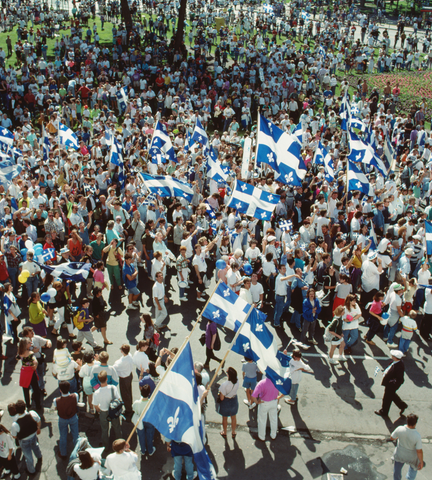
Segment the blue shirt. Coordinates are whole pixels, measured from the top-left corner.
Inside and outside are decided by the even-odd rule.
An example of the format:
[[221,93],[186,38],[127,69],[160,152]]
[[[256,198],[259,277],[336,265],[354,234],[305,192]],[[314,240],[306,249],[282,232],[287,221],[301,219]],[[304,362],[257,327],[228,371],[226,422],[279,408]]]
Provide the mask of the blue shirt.
[[123,280],[125,284],[125,285],[128,290],[136,287],[137,285],[137,277],[133,280],[132,281],[127,278],[127,275],[131,275],[130,276],[134,274],[136,270],[133,264],[128,265],[125,261],[123,268]]

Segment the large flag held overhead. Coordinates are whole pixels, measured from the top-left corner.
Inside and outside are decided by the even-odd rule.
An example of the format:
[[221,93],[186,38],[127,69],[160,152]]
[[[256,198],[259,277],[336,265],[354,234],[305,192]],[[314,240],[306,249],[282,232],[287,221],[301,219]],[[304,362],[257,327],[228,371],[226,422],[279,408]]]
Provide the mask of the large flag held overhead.
[[13,145],[14,137],[13,133],[8,130],[8,129],[4,127],[0,127],[0,143],[7,144],[5,145],[11,146]]
[[165,125],[158,121],[155,128],[153,136],[151,145],[149,149],[149,153],[152,159],[152,163],[159,164],[164,163],[168,160],[178,163],[176,154],[173,145],[166,129]]
[[202,314],[202,316],[213,321],[218,324],[235,332],[239,329],[243,320],[246,316],[251,308],[251,305],[241,298],[228,287],[225,283],[221,282],[217,287],[205,309]]
[[128,101],[127,86],[125,86],[121,88],[116,92],[116,95],[120,112],[125,112],[127,107]]
[[51,144],[45,130],[44,126],[42,124],[42,140],[43,156],[43,160],[46,161],[49,159],[49,155],[51,148]]
[[206,132],[201,123],[199,119],[197,117],[194,131],[192,135],[192,141],[203,145],[203,149],[206,150],[209,146],[209,140]]
[[427,256],[432,255],[432,223],[428,221],[425,221],[425,236],[426,242]]
[[56,254],[56,252],[55,248],[49,248],[43,250],[41,255],[39,255],[38,259],[40,263],[44,263],[55,258]]
[[348,92],[347,90],[342,100],[339,112],[339,115],[341,119],[341,129],[345,131],[349,130],[348,129],[348,126],[351,113],[351,107],[348,96]]
[[277,180],[285,184],[300,186],[306,174],[306,167],[301,156],[301,144],[295,135],[290,135],[282,130],[260,114],[257,139],[257,151],[256,158],[257,164],[264,163],[268,164],[278,173]]
[[79,143],[78,138],[74,132],[69,128],[63,124],[59,122],[59,131],[58,129],[59,140],[60,144],[72,148],[76,150],[78,150],[79,146]]
[[207,151],[206,157],[207,161],[207,176],[215,181],[219,183],[226,183],[229,175],[222,165],[218,158],[216,151],[211,147]]
[[273,212],[280,199],[280,195],[273,194],[260,189],[251,185],[238,180],[236,180],[232,195],[227,206],[235,209],[239,212],[256,218],[260,220],[270,220]]
[[368,179],[364,173],[358,168],[356,164],[348,160],[348,191],[360,191],[369,196],[374,196],[373,188],[372,188]]
[[320,141],[316,149],[314,157],[314,163],[318,165],[324,165],[325,169],[325,177],[327,181],[331,183],[334,179],[334,163],[332,158],[325,147],[324,147]]
[[170,176],[154,176],[142,173],[141,175],[147,188],[149,189],[151,193],[156,194],[162,197],[182,197],[190,201],[193,199],[193,191],[189,184],[181,182],[177,179]]
[[191,447],[200,480],[216,480],[215,470],[205,449],[203,440],[204,436],[204,428],[202,421],[200,402],[194,371],[194,364],[189,341],[173,360],[173,364],[161,379],[158,390],[151,397],[142,421],[150,423],[166,438],[178,442],[186,443]]
[[240,331],[235,344],[231,349],[239,354],[251,359],[256,362],[258,367],[272,382],[281,393],[288,395],[291,387],[291,380],[289,377],[289,361],[292,359],[278,350],[278,346],[276,340],[265,324],[265,315],[257,310],[253,309]]
[[89,274],[91,263],[73,262],[69,262],[71,263],[62,264],[54,266],[50,266],[42,264],[39,264],[40,267],[55,278],[60,278],[65,280],[69,280],[75,282],[82,282],[86,280]]
[[373,166],[385,177],[387,176],[388,172],[384,163],[381,158],[376,155],[375,151],[371,145],[364,142],[351,130],[348,130],[350,152],[348,156],[348,159],[353,162],[359,163],[363,163],[367,165]]
[[21,165],[17,165],[10,159],[6,160],[0,161],[0,183],[6,191],[12,183],[12,179],[18,176],[21,172],[23,168]]

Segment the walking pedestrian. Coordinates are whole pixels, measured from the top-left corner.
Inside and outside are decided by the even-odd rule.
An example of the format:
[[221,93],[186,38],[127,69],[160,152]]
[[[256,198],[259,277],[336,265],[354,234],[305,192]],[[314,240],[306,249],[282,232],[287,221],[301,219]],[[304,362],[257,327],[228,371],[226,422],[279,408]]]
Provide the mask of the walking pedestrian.
[[59,456],[63,459],[67,459],[67,442],[68,430],[69,428],[72,438],[72,442],[74,447],[78,438],[78,393],[70,393],[70,383],[67,381],[61,381],[59,385],[61,396],[54,399],[53,408],[57,411],[59,418],[58,424],[60,436],[59,441],[59,448],[60,452]]

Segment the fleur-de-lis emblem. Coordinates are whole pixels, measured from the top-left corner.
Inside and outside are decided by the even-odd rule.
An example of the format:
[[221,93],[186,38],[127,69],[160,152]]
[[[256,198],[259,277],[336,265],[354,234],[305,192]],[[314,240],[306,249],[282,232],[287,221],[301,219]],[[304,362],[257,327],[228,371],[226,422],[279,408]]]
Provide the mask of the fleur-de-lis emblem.
[[220,310],[218,309],[217,311],[213,312],[213,318],[219,318],[220,316]]
[[272,201],[273,199],[273,195],[269,195],[268,197],[268,201]]
[[272,130],[272,126],[271,122],[268,122],[268,127],[271,133],[273,133]]
[[244,352],[245,352],[250,349],[250,344],[251,343],[247,342],[243,344],[243,348]]
[[198,138],[198,141],[201,142],[202,138],[201,134]]
[[361,188],[362,186],[361,182],[358,181],[356,184],[357,188]]
[[177,407],[173,418],[172,416],[167,419],[167,422],[169,426],[169,432],[172,433],[176,427],[179,421],[179,417],[178,416],[180,408],[181,407]]
[[247,188],[246,184],[243,184],[241,187],[242,191],[245,191]]
[[163,192],[161,191],[163,190],[159,189],[157,190],[157,194],[161,196]]
[[256,325],[255,331],[258,332],[263,332],[263,325],[259,324],[260,325]]
[[279,378],[276,382],[276,385],[283,385],[283,383]]
[[236,208],[239,209],[241,208],[241,204],[239,201],[236,205]]
[[266,213],[264,212],[262,213],[261,214],[261,218],[265,218],[266,217]]
[[223,291],[224,298],[225,297],[226,297],[230,295],[230,291],[228,287],[227,289]]
[[275,158],[273,152],[272,152],[268,154],[267,153],[267,157],[270,163],[274,163],[275,162]]
[[290,172],[288,176],[288,174],[284,175],[286,176],[284,177],[287,183],[292,182],[294,180],[293,173],[294,172]]

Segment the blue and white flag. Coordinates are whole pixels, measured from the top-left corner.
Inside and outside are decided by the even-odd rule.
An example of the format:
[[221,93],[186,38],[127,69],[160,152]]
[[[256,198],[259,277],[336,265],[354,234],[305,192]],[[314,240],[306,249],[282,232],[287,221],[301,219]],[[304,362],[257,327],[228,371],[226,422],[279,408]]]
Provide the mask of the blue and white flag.
[[394,173],[395,169],[396,159],[396,154],[389,138],[387,134],[384,143],[384,153],[385,165],[387,170],[389,174]]
[[296,126],[296,127],[292,133],[298,141],[301,145],[303,141],[303,130],[301,122]]
[[425,130],[421,130],[418,132],[417,141],[418,146],[423,147],[425,146],[426,134]]
[[79,143],[78,138],[74,132],[69,128],[63,124],[59,122],[59,132],[58,130],[59,140],[60,144],[74,149],[77,150],[79,149]]
[[280,199],[280,195],[273,194],[260,189],[251,185],[238,180],[236,180],[235,183],[234,190],[227,206],[233,208],[239,212],[261,220],[270,220],[273,212]]
[[374,229],[373,223],[371,223],[371,226],[370,231],[369,240],[371,240],[370,250],[374,251],[376,250],[378,245],[378,241],[375,230]]
[[369,196],[374,196],[373,188],[372,188],[368,179],[364,173],[358,168],[356,164],[348,160],[348,191],[360,191]]
[[207,177],[212,179],[218,183],[226,183],[229,175],[222,166],[221,162],[217,158],[218,156],[216,151],[211,146],[210,149],[207,149],[206,157],[207,161]]
[[314,163],[318,165],[324,165],[325,171],[325,176],[326,180],[330,183],[334,180],[335,176],[334,167],[334,163],[330,153],[327,150],[322,144],[320,141],[315,152],[314,159]]
[[202,314],[202,316],[213,321],[219,325],[235,332],[239,329],[244,319],[251,309],[251,305],[241,298],[228,287],[225,283],[221,282],[217,287],[210,300]]
[[152,142],[150,146],[149,153],[152,159],[152,163],[159,164],[164,163],[168,160],[173,162],[178,163],[177,157],[172,143],[167,131],[165,125],[158,121],[155,128],[152,139]]
[[311,14],[305,11],[302,11],[301,14],[301,16],[305,22],[309,22],[311,17]]
[[427,254],[428,256],[432,255],[432,223],[428,221],[425,221],[425,234],[426,244]]
[[266,4],[264,4],[263,7],[263,11],[268,14],[273,13],[273,6]]
[[51,148],[51,144],[47,135],[46,136],[46,131],[43,125],[42,126],[42,141],[43,155],[43,159],[45,162],[48,161]]
[[214,219],[216,218],[216,215],[214,210],[210,204],[209,204],[208,200],[205,200],[204,202],[206,206],[206,212],[209,216],[209,218]]
[[118,103],[119,110],[122,114],[126,110],[128,102],[128,99],[127,86],[125,86],[121,88],[116,92],[116,95]]
[[13,145],[14,137],[13,133],[8,130],[8,129],[4,127],[0,127],[0,143],[2,143],[7,145],[10,147]]
[[194,143],[192,139],[192,136],[188,128],[186,135],[184,147],[183,149],[184,153],[188,153],[191,148],[193,147]]
[[348,156],[348,159],[353,162],[357,163],[361,162],[367,165],[373,166],[382,174],[384,178],[388,175],[388,171],[385,165],[381,159],[376,154],[372,146],[364,142],[351,130],[349,130],[348,133],[350,152]]
[[110,157],[110,163],[111,163],[119,167],[119,181],[121,185],[121,188],[124,188],[125,184],[126,177],[124,171],[124,167],[123,148],[121,144],[114,135],[111,136]]
[[196,122],[196,123],[192,137],[192,141],[203,145],[203,150],[205,151],[209,146],[209,140],[206,132],[202,126],[202,125],[199,119],[197,117]]
[[349,100],[347,90],[342,100],[339,112],[339,115],[341,119],[341,129],[345,131],[349,130],[348,129],[348,126],[349,120],[351,113],[351,108]]
[[324,46],[320,45],[318,49],[318,54],[322,56],[325,61],[326,58],[326,50]]
[[366,126],[361,119],[352,115],[350,117],[349,123],[349,127],[351,128],[355,128],[360,130],[363,132],[365,132],[367,127]]
[[194,370],[194,364],[189,341],[173,360],[173,364],[161,379],[157,390],[150,398],[146,413],[144,414],[143,421],[150,423],[166,438],[178,442],[186,443],[191,447],[200,480],[216,480],[216,473],[204,446],[204,427],[202,420],[200,402]]
[[0,185],[2,185],[6,191],[7,191],[11,184],[13,178],[19,176],[23,168],[21,165],[17,165],[10,159],[6,160],[0,161]]
[[279,227],[282,231],[287,232],[291,232],[292,228],[292,221],[285,220],[281,220],[279,224]]
[[39,264],[40,267],[55,278],[60,278],[65,280],[69,280],[75,282],[83,282],[87,279],[91,267],[91,263],[73,262],[62,264],[54,266],[50,266],[42,264]]
[[46,262],[55,258],[56,254],[55,248],[49,248],[43,250],[41,255],[39,255],[38,259],[40,263],[46,263]]
[[295,135],[291,135],[285,132],[261,115],[260,114],[259,119],[257,142],[257,151],[256,158],[257,164],[266,163],[270,165],[277,173],[277,180],[285,184],[300,186],[306,174],[306,167],[301,156],[301,145]]
[[233,346],[232,351],[251,359],[257,363],[259,370],[269,378],[278,390],[283,394],[288,395],[291,387],[291,380],[289,376],[289,361],[292,359],[278,350],[278,343],[270,331],[265,324],[265,315],[255,309],[253,309],[240,331],[236,342]]
[[182,197],[190,201],[192,200],[194,194],[192,189],[189,184],[181,182],[177,179],[170,176],[154,176],[142,173],[141,174],[146,186],[151,193],[164,197]]

